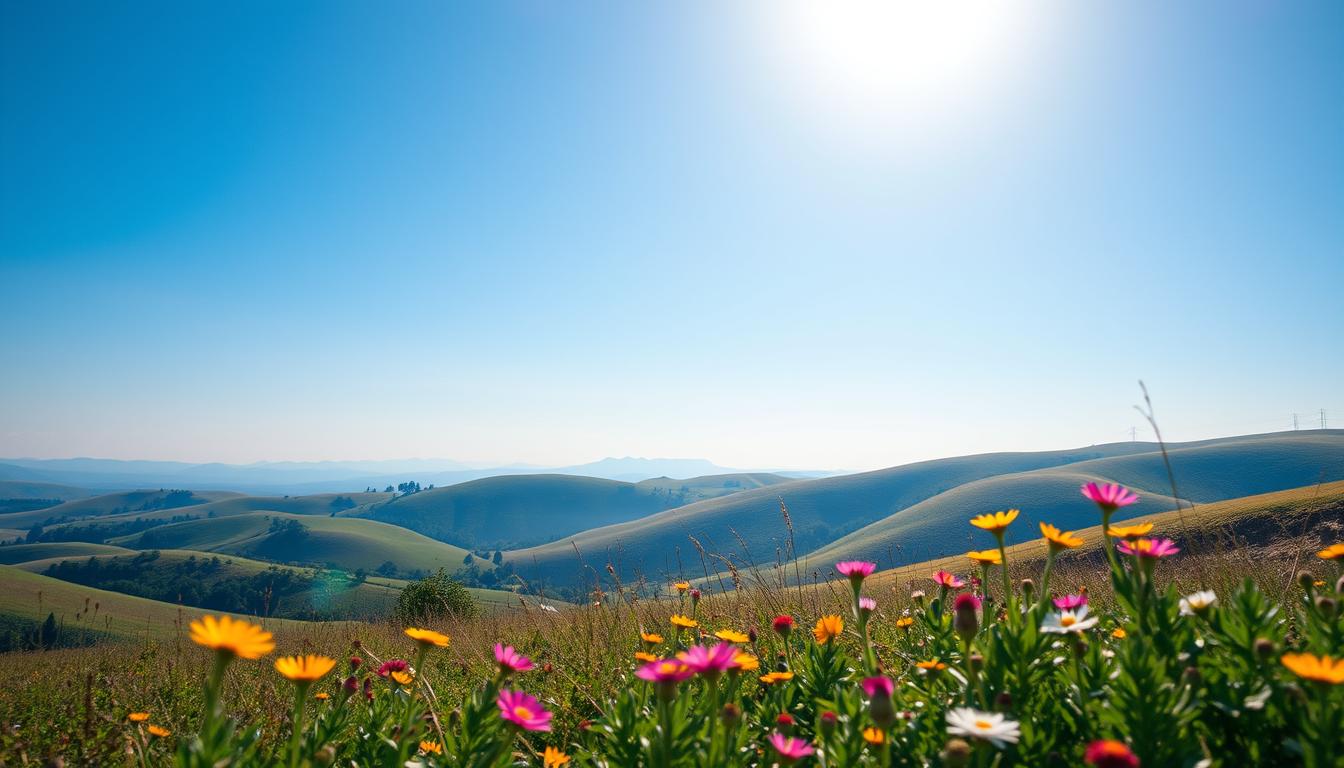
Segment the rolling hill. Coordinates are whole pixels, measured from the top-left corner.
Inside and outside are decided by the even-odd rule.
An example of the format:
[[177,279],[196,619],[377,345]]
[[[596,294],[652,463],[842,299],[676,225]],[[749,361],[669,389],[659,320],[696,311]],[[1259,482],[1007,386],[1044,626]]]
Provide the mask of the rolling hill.
[[[1131,442],[1062,451],[990,454],[935,460],[847,476],[798,481],[699,502],[634,521],[588,530],[549,544],[507,552],[506,557],[524,577],[571,585],[592,577],[579,558],[598,570],[610,562],[622,577],[723,570],[726,564],[715,558],[702,565],[690,537],[694,536],[707,552],[733,558],[740,565],[771,562],[787,554],[789,534],[780,511],[780,500],[787,504],[798,554],[823,549],[825,557],[838,550],[826,547],[871,524],[885,521],[894,533],[875,544],[867,540],[887,529],[880,527],[848,539],[846,548],[880,555],[890,549],[889,565],[965,549],[968,515],[1015,505],[1041,504],[1040,513],[1063,507],[1082,479],[1112,479],[1142,488],[1148,496],[1162,495],[1166,472],[1153,473],[1162,463],[1156,444]],[[1344,430],[1278,433],[1173,444],[1168,448],[1182,453],[1177,469],[1182,495],[1202,501],[1299,486],[1344,472]],[[963,486],[996,477],[1045,470],[1057,471],[996,488],[987,485]],[[918,504],[955,490],[959,493],[916,510]],[[1137,512],[1159,510],[1156,498]]]
[[38,524],[47,525],[90,518],[123,515],[150,514],[157,511],[165,511],[169,514],[182,514],[173,510],[200,506],[211,502],[242,497],[242,494],[230,491],[192,491],[157,489],[113,493],[81,498],[43,509],[5,514],[0,514],[0,528],[26,529]]
[[684,480],[657,478],[634,483],[568,475],[516,475],[493,477],[425,491],[367,505],[344,513],[401,526],[446,542],[477,549],[495,549],[540,544],[593,527],[629,521],[692,502],[788,482],[778,475],[751,473],[697,477]]
[[19,564],[46,559],[60,559],[101,555],[134,553],[135,550],[110,545],[82,542],[56,542],[52,543],[19,544],[0,547],[0,564]]

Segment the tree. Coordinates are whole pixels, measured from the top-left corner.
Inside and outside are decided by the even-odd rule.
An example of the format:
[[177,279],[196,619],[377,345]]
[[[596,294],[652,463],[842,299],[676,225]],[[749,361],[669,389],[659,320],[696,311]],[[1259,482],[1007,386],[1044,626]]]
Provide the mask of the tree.
[[398,571],[396,563],[389,560],[381,564],[376,570],[378,574],[387,577],[394,577]]
[[49,614],[41,626],[39,637],[39,643],[42,648],[47,649],[55,648],[57,642],[58,626],[53,612]]
[[390,493],[394,492],[394,487],[390,484],[385,488],[384,492],[386,493]]
[[436,573],[411,583],[404,587],[398,597],[397,618],[404,623],[421,622],[425,620],[448,616],[469,617],[476,615],[476,605],[467,589],[449,577],[444,569],[440,568]]
[[467,553],[463,560],[463,564],[468,566],[472,565],[473,560],[473,556],[471,553]]
[[493,555],[492,562],[496,565],[501,565],[503,562],[503,555],[501,550],[496,550]]

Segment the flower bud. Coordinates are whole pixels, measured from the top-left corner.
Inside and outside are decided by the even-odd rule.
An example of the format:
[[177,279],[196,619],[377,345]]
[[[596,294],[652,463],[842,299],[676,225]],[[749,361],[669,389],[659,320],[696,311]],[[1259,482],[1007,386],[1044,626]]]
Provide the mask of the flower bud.
[[1262,660],[1267,660],[1273,657],[1277,651],[1275,645],[1271,640],[1262,637],[1256,639],[1254,643],[1254,649],[1257,656]]
[[1035,585],[1033,580],[1029,578],[1023,578],[1020,585],[1023,596],[1026,601],[1030,602],[1034,594]]
[[1334,599],[1325,596],[1321,596],[1316,599],[1315,604],[1317,609],[1325,618],[1330,619],[1334,618],[1337,605]]
[[356,670],[360,667],[363,662],[362,657],[353,655],[349,658],[348,662],[351,670]]
[[343,683],[343,690],[348,695],[354,694],[358,689],[358,681],[354,675],[349,675]]
[[914,590],[910,596],[912,601],[922,607],[924,604],[926,597],[925,591],[921,590]]
[[995,701],[996,708],[1000,710],[1010,710],[1012,706],[1013,700],[1012,695],[1008,692],[1004,691],[997,694]]
[[977,673],[981,672],[984,668],[985,659],[980,653],[973,653],[969,658],[970,666],[973,671]]
[[592,724],[591,720],[587,719],[583,719],[579,722],[578,726],[581,731],[586,731],[591,728]]
[[781,615],[776,617],[772,622],[772,627],[775,632],[781,636],[787,638],[790,634],[793,628],[794,621],[792,617],[788,615]]
[[720,720],[725,726],[730,728],[735,726],[741,721],[742,715],[741,709],[735,704],[730,702],[724,705],[720,713]]
[[1188,666],[1183,673],[1183,678],[1187,684],[1194,686],[1198,685],[1202,678],[1202,676],[1198,668],[1194,666]]
[[795,721],[791,716],[786,713],[780,713],[775,720],[778,730],[786,736],[791,735],[793,726]]
[[838,720],[836,713],[832,711],[826,710],[820,715],[819,722],[819,729],[824,736],[829,736],[835,731]]
[[1337,581],[1335,585],[1335,593],[1344,593],[1344,576],[1341,576]]
[[756,644],[758,640],[758,635],[756,629],[753,627],[748,629],[748,640],[750,644]]
[[964,641],[968,641],[977,634],[979,627],[978,609],[982,606],[980,600],[973,594],[966,592],[957,595],[953,602],[954,611],[953,628]]
[[943,765],[949,768],[964,768],[969,765],[973,753],[970,744],[961,738],[953,738],[946,743],[941,755]]
[[1296,578],[1299,585],[1303,590],[1310,592],[1314,584],[1315,578],[1309,571],[1303,570],[1297,573]]

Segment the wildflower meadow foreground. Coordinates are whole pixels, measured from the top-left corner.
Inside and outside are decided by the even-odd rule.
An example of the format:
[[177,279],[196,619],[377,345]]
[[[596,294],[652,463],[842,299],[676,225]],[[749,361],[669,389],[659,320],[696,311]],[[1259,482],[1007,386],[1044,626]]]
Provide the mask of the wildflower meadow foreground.
[[[210,616],[190,623],[189,641],[214,653],[208,673],[199,678],[200,712],[185,730],[165,727],[150,701],[115,716],[128,764],[199,766],[653,766],[1096,766],[1336,766],[1344,755],[1344,672],[1339,601],[1344,580],[1323,580],[1304,572],[1289,599],[1273,600],[1248,579],[1222,595],[1206,588],[1185,595],[1160,577],[1159,562],[1179,562],[1183,548],[1148,525],[1110,526],[1111,515],[1138,498],[1121,486],[1088,484],[1081,491],[1099,509],[1112,594],[1101,597],[1058,587],[1056,556],[1083,543],[1079,536],[1042,523],[1049,554],[1038,577],[1013,580],[1007,568],[1004,534],[1018,515],[1016,509],[975,517],[970,523],[992,538],[994,546],[969,553],[967,574],[940,571],[899,610],[886,611],[864,589],[876,566],[863,560],[837,563],[834,570],[848,580],[847,609],[809,616],[782,613],[765,621],[743,616],[737,625],[705,609],[709,601],[687,581],[673,584],[675,599],[659,601],[664,619],[616,626],[629,655],[609,662],[619,687],[604,700],[539,694],[539,681],[580,672],[578,658],[528,658],[549,647],[537,633],[496,639],[491,670],[449,694],[430,670],[445,669],[460,649],[443,629],[405,627],[389,656],[361,643],[275,657],[273,634],[246,620]],[[221,706],[221,687],[253,664],[284,680],[290,695],[288,717],[253,717]],[[1344,564],[1344,543],[1316,553],[1318,566]],[[554,730],[558,708],[574,726]]]

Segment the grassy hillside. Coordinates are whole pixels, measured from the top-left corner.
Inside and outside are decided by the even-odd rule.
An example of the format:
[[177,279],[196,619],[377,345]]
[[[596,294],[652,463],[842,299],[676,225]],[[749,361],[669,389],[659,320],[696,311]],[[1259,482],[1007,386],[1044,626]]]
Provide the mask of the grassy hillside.
[[[727,568],[721,557],[732,558],[739,568],[788,556],[789,531],[780,513],[780,499],[788,506],[797,553],[817,550],[879,520],[917,522],[874,546],[858,535],[849,540],[877,556],[891,549],[890,565],[963,549],[967,541],[965,519],[972,513],[1023,504],[1028,512],[1044,502],[1065,501],[1083,479],[1107,478],[1100,468],[1113,472],[1116,480],[1132,483],[1145,470],[1157,496],[1163,490],[1150,468],[1162,465],[1154,444],[1119,443],[1066,451],[991,454],[936,460],[848,476],[791,482],[676,508],[638,521],[585,531],[557,542],[505,554],[522,575],[567,585],[590,579],[610,561],[623,578],[676,572],[693,575]],[[1344,472],[1344,431],[1335,430],[1248,436],[1174,445],[1179,476],[1191,476],[1182,493],[1201,499],[1232,497],[1307,484],[1331,472]],[[914,510],[920,503],[967,484],[993,477],[1056,468],[1034,497],[1016,485],[962,489],[956,498],[971,506],[937,505]],[[691,537],[713,556],[703,566]],[[1163,506],[1149,506],[1139,511],[1156,511]]]
[[[430,572],[442,567],[452,572],[463,566],[467,551],[398,527],[370,520],[270,512],[253,512],[233,516],[201,519],[170,524],[107,542],[137,549],[182,549],[233,554],[288,564],[324,566],[352,571],[362,568],[372,574],[386,562],[394,563],[399,574]],[[301,532],[285,527],[292,522],[307,529]],[[490,567],[487,562],[474,558],[479,567]]]
[[17,480],[0,480],[0,500],[15,499],[54,499],[62,501],[66,501],[94,496],[97,492],[84,488],[53,483]]
[[181,514],[180,509],[199,506],[212,502],[240,497],[238,493],[227,491],[176,491],[169,489],[159,489],[111,493],[70,501],[48,508],[24,512],[0,514],[0,528],[27,529],[37,524],[46,525],[95,517],[148,515],[160,512],[167,514]]
[[[1022,515],[1008,533],[1009,543],[1036,538],[1041,520],[1069,529],[1085,527],[1095,521],[1095,508],[1081,497],[1078,486],[1087,481],[1119,482],[1139,492],[1142,501],[1116,514],[1118,520],[1175,508],[1169,478],[1160,454],[1150,453],[1086,461],[1064,467],[1005,475],[966,484],[895,513],[809,554],[807,561],[822,567],[835,560],[866,559],[891,567],[990,545],[991,537],[966,524],[972,515],[1012,507],[1020,508]],[[1182,498],[1204,503],[1305,486],[1314,482],[1344,480],[1344,434],[1317,433],[1227,441],[1214,444],[1172,449],[1169,456]]]
[[783,482],[787,479],[771,474],[739,474],[691,478],[686,480],[660,478],[634,483],[567,475],[516,475],[487,478],[421,492],[351,510],[346,514],[369,518],[411,529],[436,539],[478,549],[494,549],[539,544],[589,528],[638,519],[657,512],[702,499],[717,497]]
[[85,557],[108,554],[123,554],[135,551],[121,547],[94,543],[76,542],[56,542],[54,543],[20,544],[0,547],[0,564],[19,564],[54,558],[59,559],[70,557]]

